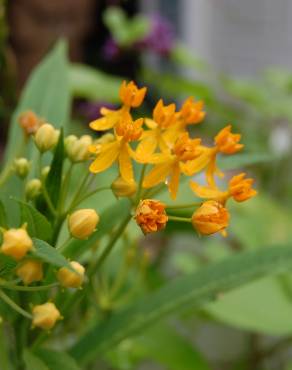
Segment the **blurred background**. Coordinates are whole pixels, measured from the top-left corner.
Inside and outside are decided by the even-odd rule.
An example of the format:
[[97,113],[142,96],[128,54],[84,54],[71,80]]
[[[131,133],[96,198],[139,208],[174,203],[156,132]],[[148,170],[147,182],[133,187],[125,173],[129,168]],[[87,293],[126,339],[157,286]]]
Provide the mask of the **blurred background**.
[[[123,78],[136,80],[139,85],[149,86],[149,92],[142,110],[150,116],[155,100],[160,96],[167,102],[175,101],[179,105],[183,99],[190,95],[205,101],[207,120],[195,131],[207,141],[230,121],[243,135],[245,152],[223,163],[230,177],[234,168],[243,167],[255,178],[260,195],[243,206],[232,205],[232,223],[228,239],[217,237],[199,239],[187,230],[171,228],[161,239],[147,239],[145,247],[152,251],[152,266],[149,289],[178,274],[186,274],[194,271],[200,266],[245,249],[263,248],[269,245],[288,244],[291,240],[292,170],[292,49],[291,24],[292,2],[288,0],[149,0],[145,1],[53,0],[0,0],[0,83],[1,153],[4,148],[10,119],[19,97],[33,69],[51,49],[54,43],[62,36],[69,41],[70,67],[70,81],[74,102],[72,110],[72,130],[86,131],[89,121],[99,116],[100,106],[118,106],[118,87]],[[103,369],[200,370],[227,370],[292,369],[292,276],[263,279],[225,295],[216,302],[153,329],[136,339],[124,341],[109,357]]]

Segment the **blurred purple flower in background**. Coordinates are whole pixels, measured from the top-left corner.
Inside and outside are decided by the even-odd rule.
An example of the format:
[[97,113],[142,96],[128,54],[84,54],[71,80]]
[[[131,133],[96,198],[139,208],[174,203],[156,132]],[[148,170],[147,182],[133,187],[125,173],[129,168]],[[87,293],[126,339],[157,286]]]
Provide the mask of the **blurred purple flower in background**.
[[79,103],[77,109],[78,113],[83,116],[86,120],[87,121],[92,121],[96,119],[101,117],[100,110],[103,106],[109,109],[116,109],[115,105],[105,102],[95,102],[86,101]]
[[105,42],[102,48],[102,54],[105,60],[111,61],[112,60],[116,59],[120,52],[120,48],[112,37],[109,37]]
[[175,33],[172,25],[170,21],[166,18],[158,14],[154,14],[156,15],[151,16],[150,20],[151,24],[151,28],[149,34],[142,40],[136,43],[137,47],[142,48],[146,48],[160,55],[164,56],[168,56],[174,46],[175,40]]

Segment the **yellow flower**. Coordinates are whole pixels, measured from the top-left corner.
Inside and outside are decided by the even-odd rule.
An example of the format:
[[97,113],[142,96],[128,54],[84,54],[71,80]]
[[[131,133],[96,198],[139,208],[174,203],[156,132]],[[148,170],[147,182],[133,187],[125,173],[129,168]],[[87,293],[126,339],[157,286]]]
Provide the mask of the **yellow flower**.
[[70,288],[79,288],[82,284],[84,280],[84,277],[85,269],[82,265],[75,261],[71,261],[70,264],[75,271],[72,271],[65,267],[60,268],[57,274],[58,279],[63,287]]
[[33,247],[33,243],[27,232],[24,227],[17,229],[10,229],[3,232],[3,242],[1,246],[1,252],[6,255],[11,257],[18,261],[22,259]]
[[233,177],[232,178],[229,182],[229,193],[232,198],[238,202],[242,202],[251,198],[257,195],[257,191],[251,188],[254,181],[253,179],[249,178],[245,179],[246,174],[244,172]]
[[57,321],[61,319],[61,316],[59,311],[53,303],[49,302],[47,302],[47,303],[39,305],[34,306],[32,310],[33,320],[32,322],[34,327],[39,327],[45,330],[49,330],[53,328]]
[[203,101],[194,101],[194,97],[190,97],[186,99],[181,108],[179,116],[184,126],[186,125],[193,124],[197,124],[201,122],[205,117],[206,113],[202,110],[204,105]]
[[171,139],[174,138],[174,135],[169,135],[168,129],[173,130],[173,126],[177,120],[175,110],[175,104],[164,105],[164,104],[161,98],[156,105],[153,111],[153,119],[145,119],[145,123],[149,130],[143,132],[141,137],[141,141],[137,147],[136,152],[137,157],[140,162],[145,163],[147,162],[147,158],[151,156],[155,151],[158,146],[162,152],[163,151],[168,150],[172,143]]
[[216,135],[215,140],[215,144],[219,152],[226,154],[233,154],[241,150],[244,146],[243,144],[239,144],[240,138],[241,140],[241,135],[239,134],[235,134],[231,133],[231,125],[229,125],[224,128]]
[[122,85],[121,85],[119,93],[121,101],[123,102],[123,104],[129,107],[139,107],[142,103],[144,99],[147,89],[146,87],[139,89],[136,84],[132,81],[131,80],[128,84],[126,81],[123,81]]
[[257,194],[256,190],[252,189],[253,179],[249,178],[247,179],[243,178],[246,176],[245,172],[235,176],[230,179],[228,188],[226,191],[222,191],[215,186],[215,187],[206,186],[202,186],[192,181],[190,183],[191,188],[197,196],[201,198],[208,199],[216,200],[222,204],[224,204],[231,197],[238,202],[242,202],[249,199]]
[[171,151],[164,153],[153,154],[151,160],[148,162],[155,164],[153,168],[145,177],[143,183],[143,188],[149,188],[158,185],[158,184],[167,180],[167,183],[171,197],[175,199],[178,190],[180,175],[182,173],[189,175],[191,174],[189,166],[193,159],[197,157],[201,154],[201,139],[191,139],[188,133],[186,132],[179,137],[175,143]]
[[141,228],[144,234],[156,232],[161,230],[165,227],[168,220],[168,217],[165,211],[165,205],[158,201],[150,199],[145,199],[140,202],[136,210],[134,217],[137,223]]
[[[142,129],[143,119],[141,118],[135,121],[129,120],[120,122],[116,127],[116,137],[114,141],[102,145],[98,152],[97,157],[91,164],[89,170],[93,173],[98,173],[104,171],[112,165],[116,161],[118,160],[121,178],[130,183],[134,182],[133,165],[132,167],[131,157],[136,157],[128,142],[138,140],[142,133]],[[94,155],[95,151],[94,148],[90,148]]]
[[228,210],[220,203],[214,200],[208,200],[201,205],[192,215],[192,225],[200,234],[204,235],[208,235],[216,233],[220,231],[224,237],[226,234],[225,229],[228,225],[230,216]]
[[24,284],[28,285],[32,283],[33,282],[41,281],[43,278],[43,272],[42,263],[39,261],[31,259],[26,259],[16,270],[16,275],[21,278]]

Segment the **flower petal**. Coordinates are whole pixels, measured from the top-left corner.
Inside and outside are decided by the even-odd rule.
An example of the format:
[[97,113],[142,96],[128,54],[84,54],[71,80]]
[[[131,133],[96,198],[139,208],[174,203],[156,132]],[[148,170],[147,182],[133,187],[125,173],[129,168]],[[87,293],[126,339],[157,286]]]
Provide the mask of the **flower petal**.
[[160,183],[164,181],[170,173],[171,169],[172,162],[168,162],[155,165],[151,171],[145,176],[143,183],[143,187],[145,188],[149,188],[155,186]]
[[135,181],[134,180],[133,167],[132,165],[131,158],[130,159],[128,144],[124,143],[121,147],[119,157],[119,167],[121,176],[125,181],[130,183]]
[[103,171],[110,167],[117,158],[119,153],[120,143],[119,141],[114,141],[114,142],[106,144],[104,144],[99,155],[98,156],[91,164],[89,168],[90,172],[94,173],[98,173]]
[[149,131],[148,135],[148,136],[143,139],[142,140],[138,145],[136,151],[136,155],[139,160],[143,163],[147,162],[147,160],[155,151],[157,147],[158,141],[157,143],[157,138],[155,132],[151,132],[151,136]]
[[176,198],[176,197],[179,185],[180,172],[180,168],[178,163],[175,163],[172,169],[168,185],[171,197],[174,201]]
[[202,186],[196,183],[197,182],[190,181],[190,183],[189,183],[191,188],[197,196],[201,198],[212,199],[221,199],[224,195],[225,193],[216,188],[206,187],[208,186]]

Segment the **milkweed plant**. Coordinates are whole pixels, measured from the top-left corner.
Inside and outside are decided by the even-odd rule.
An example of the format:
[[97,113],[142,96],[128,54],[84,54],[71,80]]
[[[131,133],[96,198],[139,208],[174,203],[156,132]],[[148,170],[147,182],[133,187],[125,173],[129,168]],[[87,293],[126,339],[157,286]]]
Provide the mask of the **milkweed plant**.
[[[147,87],[137,87],[136,83],[123,81],[119,91],[120,107],[116,109],[102,108],[100,117],[89,123],[92,134],[79,136],[72,134],[66,136],[43,117],[31,110],[22,111],[17,117],[18,124],[22,131],[23,143],[14,142],[22,154],[27,147],[34,147],[36,154],[32,160],[20,155],[3,167],[0,179],[4,196],[9,198],[10,185],[15,181],[21,181],[23,190],[19,197],[13,199],[20,209],[20,222],[16,218],[8,223],[5,219],[5,206],[1,203],[1,269],[0,290],[1,320],[12,340],[6,347],[7,369],[22,368],[23,361],[34,355],[25,351],[27,347],[37,351],[42,347],[61,340],[64,351],[71,348],[79,334],[90,327],[93,311],[100,311],[100,321],[107,320],[112,311],[119,310],[126,304],[127,291],[122,288],[134,263],[140,272],[147,267],[147,256],[133,249],[127,233],[129,227],[141,230],[141,238],[167,230],[169,222],[188,223],[199,237],[206,237],[216,233],[221,239],[227,236],[231,216],[228,207],[230,202],[244,202],[256,195],[252,179],[242,172],[231,177],[226,188],[220,188],[218,179],[224,176],[217,164],[217,156],[231,156],[243,149],[240,133],[234,133],[231,125],[219,128],[212,145],[206,145],[203,139],[196,134],[197,126],[203,123],[206,114],[203,102],[190,97],[185,100],[179,108],[173,103],[167,104],[161,99],[156,103],[151,117],[140,117],[138,109],[144,101]],[[117,272],[102,292],[104,267],[117,245],[122,245],[127,252],[123,273]],[[114,208],[104,221],[97,202],[88,203],[96,193],[102,193],[105,203],[110,192],[114,194],[117,204],[123,199],[122,211]],[[189,198],[187,203],[177,203],[176,198],[180,186],[189,186],[193,194],[193,199]],[[99,185],[99,177],[112,166],[115,173],[115,180]],[[191,209],[190,217],[184,217],[175,211]],[[169,192],[168,201],[161,200],[162,191]],[[74,178],[74,170],[79,167],[78,179]],[[90,207],[81,207],[85,200]],[[126,296],[119,296],[118,291]]]

